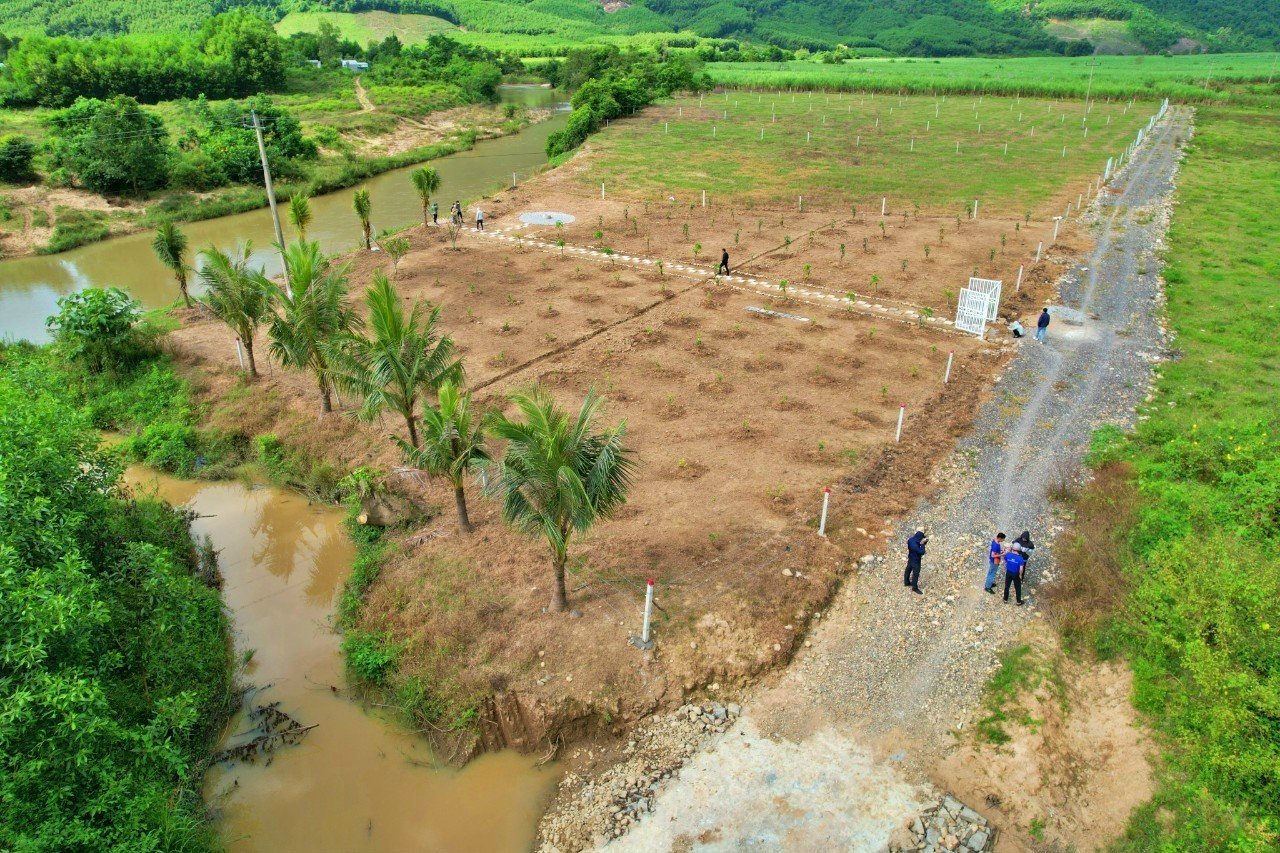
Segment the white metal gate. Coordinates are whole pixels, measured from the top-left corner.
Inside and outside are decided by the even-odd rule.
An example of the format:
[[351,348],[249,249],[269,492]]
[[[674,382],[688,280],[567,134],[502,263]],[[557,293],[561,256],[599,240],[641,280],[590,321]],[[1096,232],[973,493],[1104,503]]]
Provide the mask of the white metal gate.
[[990,322],[996,321],[999,302],[1001,297],[1002,281],[970,277],[968,289],[987,294],[989,298],[988,311],[985,319]]
[[989,294],[967,288],[961,288],[956,312],[955,327],[959,330],[975,334],[979,337],[984,337],[987,318],[991,301]]

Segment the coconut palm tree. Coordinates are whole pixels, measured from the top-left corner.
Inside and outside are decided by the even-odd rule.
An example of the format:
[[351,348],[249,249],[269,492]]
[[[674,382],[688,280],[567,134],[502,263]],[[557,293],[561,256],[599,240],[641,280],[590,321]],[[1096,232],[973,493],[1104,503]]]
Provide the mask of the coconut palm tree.
[[331,343],[342,338],[362,324],[349,303],[347,265],[333,266],[322,256],[317,243],[298,241],[286,248],[284,259],[292,287],[290,292],[273,284],[272,289],[277,309],[270,323],[269,333],[271,352],[283,365],[313,372],[321,397],[323,413],[331,412],[333,379],[328,357]]
[[153,250],[160,261],[173,272],[186,307],[190,307],[192,303],[188,290],[187,274],[189,269],[185,259],[188,243],[186,236],[172,221],[165,221],[157,229],[152,244]]
[[590,391],[574,419],[558,407],[546,391],[536,386],[531,392],[513,395],[512,400],[524,419],[518,422],[501,415],[494,418],[489,434],[509,442],[503,460],[491,466],[491,487],[502,499],[502,519],[527,535],[545,537],[552,550],[554,581],[550,610],[557,613],[567,608],[565,572],[571,535],[586,532],[597,522],[608,517],[625,502],[636,466],[629,450],[624,447],[625,421],[601,433],[592,432],[601,400]]
[[460,531],[465,534],[471,531],[464,487],[465,476],[474,466],[489,461],[489,456],[484,446],[484,430],[480,418],[473,418],[470,406],[471,394],[461,393],[452,381],[444,381],[438,391],[438,407],[426,407],[421,416],[422,444],[417,447],[397,436],[396,441],[402,449],[406,463],[434,474],[447,477],[453,486]]
[[436,169],[430,166],[423,166],[411,172],[411,179],[414,187],[421,200],[423,220],[424,225],[429,224],[429,210],[431,194],[439,188],[440,182],[440,177]]
[[205,262],[199,274],[206,289],[201,301],[234,332],[242,343],[247,357],[249,374],[253,379],[258,377],[254,352],[254,338],[256,331],[270,310],[272,283],[258,270],[250,270],[248,265],[252,251],[252,243],[244,243],[233,257],[211,246],[201,254]]
[[370,250],[372,246],[371,205],[370,195],[367,189],[360,189],[354,193],[353,208],[360,221],[366,250]]
[[350,337],[340,342],[331,342],[325,350],[338,386],[359,395],[364,400],[357,416],[370,421],[389,408],[405,420],[410,447],[417,448],[421,445],[417,428],[418,403],[423,391],[434,391],[447,381],[461,383],[463,372],[453,339],[437,329],[441,309],[417,300],[407,316],[401,299],[383,272],[378,271],[366,294],[368,335]]
[[297,193],[289,198],[289,218],[298,235],[298,240],[307,241],[307,229],[313,219],[312,213],[309,202],[309,196],[303,193]]

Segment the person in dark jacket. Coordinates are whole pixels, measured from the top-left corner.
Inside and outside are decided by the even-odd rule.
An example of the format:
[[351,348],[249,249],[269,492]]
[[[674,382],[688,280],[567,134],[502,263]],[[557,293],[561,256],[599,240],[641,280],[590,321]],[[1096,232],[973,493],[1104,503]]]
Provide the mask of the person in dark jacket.
[[729,254],[727,250],[722,248],[722,255],[720,263],[716,273],[728,276],[730,271],[729,264]]
[[1046,339],[1047,331],[1051,318],[1048,307],[1044,307],[1041,314],[1038,319],[1037,324],[1037,329],[1035,333],[1036,340],[1043,343]]
[[1018,545],[1023,555],[1024,559],[1029,562],[1030,557],[1035,549],[1035,546],[1030,536],[1029,531],[1025,530],[1013,541]]
[[915,593],[922,595],[922,591],[919,587],[919,577],[921,569],[921,561],[926,552],[928,539],[924,532],[917,530],[907,542],[908,553],[906,566],[904,572],[904,586],[910,586]]

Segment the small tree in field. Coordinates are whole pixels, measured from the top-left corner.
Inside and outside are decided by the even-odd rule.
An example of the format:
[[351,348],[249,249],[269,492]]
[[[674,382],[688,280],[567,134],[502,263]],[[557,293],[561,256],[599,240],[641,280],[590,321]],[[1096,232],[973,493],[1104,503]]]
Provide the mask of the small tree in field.
[[185,258],[188,242],[184,233],[171,221],[165,221],[157,229],[151,246],[159,261],[173,273],[186,307],[190,307],[192,303],[188,290],[188,281],[187,276],[189,268]]
[[382,245],[384,249],[391,258],[393,265],[393,276],[398,275],[398,265],[410,249],[410,243],[408,239],[404,237],[396,237],[385,240]]
[[585,533],[599,521],[610,517],[625,501],[635,470],[635,462],[623,443],[626,428],[625,421],[603,432],[593,432],[601,400],[591,391],[575,417],[568,416],[543,389],[537,388],[511,398],[523,419],[516,421],[500,415],[494,419],[490,434],[509,443],[503,460],[492,467],[492,487],[502,502],[502,519],[527,535],[546,539],[551,549],[553,562],[553,590],[549,610],[560,613],[568,607],[565,576],[570,540],[574,533]]
[[247,242],[240,249],[235,258],[212,247],[203,252],[204,263],[199,275],[206,288],[202,301],[237,335],[245,350],[250,378],[258,378],[254,350],[254,335],[269,311],[271,284],[259,270],[250,270],[248,266],[253,246]]
[[461,382],[462,366],[452,337],[439,333],[440,307],[430,308],[424,301],[415,302],[407,316],[399,296],[385,275],[378,271],[365,296],[368,311],[367,326],[369,334],[351,338],[339,345],[326,348],[337,385],[361,396],[364,402],[357,416],[370,422],[388,408],[405,420],[410,447],[421,447],[417,426],[419,400],[424,390],[435,391],[445,382]]
[[465,534],[471,531],[465,495],[465,477],[472,468],[490,460],[484,445],[484,432],[480,419],[473,418],[470,406],[471,394],[461,393],[453,382],[447,381],[441,384],[438,393],[438,407],[427,407],[421,415],[421,446],[417,447],[397,436],[395,440],[402,450],[406,463],[434,474],[447,477],[454,488],[455,503],[460,531]]
[[307,230],[313,219],[308,196],[301,192],[290,197],[289,202],[289,218],[300,240],[307,241]]
[[432,194],[438,190],[440,183],[440,177],[436,169],[430,166],[422,166],[411,173],[411,181],[420,200],[424,226],[430,223],[430,199]]
[[371,201],[368,189],[361,189],[354,192],[353,203],[353,208],[360,222],[365,249],[370,250],[372,246]]

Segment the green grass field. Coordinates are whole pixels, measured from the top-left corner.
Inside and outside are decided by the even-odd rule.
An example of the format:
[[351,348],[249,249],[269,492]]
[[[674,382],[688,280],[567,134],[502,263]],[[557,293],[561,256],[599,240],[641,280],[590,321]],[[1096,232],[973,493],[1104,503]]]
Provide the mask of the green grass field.
[[896,211],[917,204],[925,213],[962,213],[976,198],[987,215],[1009,218],[1050,215],[1101,173],[1108,157],[1118,154],[1157,109],[1153,102],[1094,101],[1084,134],[1082,102],[1023,98],[925,97],[843,94],[766,94],[736,91],[699,98],[683,98],[615,124],[591,140],[592,155],[578,179],[589,188],[604,184],[625,196],[656,199],[670,193],[697,196],[704,189],[715,199],[733,198],[733,203],[795,206],[802,195],[807,206],[820,205],[847,212],[850,205],[877,211],[884,195]]
[[337,27],[341,35],[361,45],[374,41],[380,42],[389,35],[395,34],[404,44],[416,44],[426,41],[430,35],[438,33],[453,33],[458,28],[448,21],[440,18],[426,15],[372,11],[357,13],[323,12],[290,12],[276,26],[277,31],[283,38],[299,32],[316,32],[321,21],[327,21]]
[[1055,97],[1085,97],[1091,64],[1095,63],[1092,93],[1106,97],[1168,97],[1184,100],[1254,100],[1276,95],[1280,54],[1252,54],[1212,54],[1188,56],[1108,56],[1073,58],[1030,58],[860,59],[833,66],[811,62],[710,64],[708,70],[717,82],[728,86],[782,89],[805,88],[841,91],[984,92],[994,94],[1034,94]]

